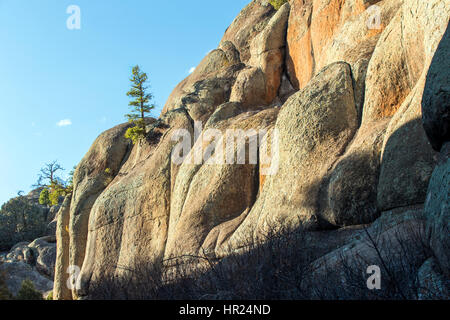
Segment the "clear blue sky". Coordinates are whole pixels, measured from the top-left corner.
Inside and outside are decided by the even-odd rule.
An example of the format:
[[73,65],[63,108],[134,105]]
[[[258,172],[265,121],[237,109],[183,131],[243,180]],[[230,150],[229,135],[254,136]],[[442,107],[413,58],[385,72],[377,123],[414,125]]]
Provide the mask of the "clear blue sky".
[[[40,169],[47,161],[58,160],[66,170],[66,174],[79,162],[97,136],[106,129],[125,121],[124,114],[128,112],[128,100],[129,76],[132,65],[139,64],[149,75],[153,93],[158,107],[152,116],[158,116],[168,96],[177,83],[187,76],[190,69],[198,64],[208,51],[217,47],[225,30],[239,12],[251,0],[197,0],[193,1],[105,0],[0,0],[0,173],[0,205],[21,190],[30,191]],[[66,10],[69,5],[78,5],[81,10],[81,30],[69,30],[66,26],[67,15]]]

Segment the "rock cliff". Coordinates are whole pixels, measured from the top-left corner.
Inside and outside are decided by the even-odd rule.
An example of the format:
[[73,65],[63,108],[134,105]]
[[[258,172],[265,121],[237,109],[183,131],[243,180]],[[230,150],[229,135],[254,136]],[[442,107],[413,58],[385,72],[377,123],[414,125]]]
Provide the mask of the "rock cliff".
[[[134,146],[123,136],[129,124],[123,124],[102,133],[75,170],[73,194],[60,209],[57,225],[57,255],[54,297],[61,299],[89,298],[92,285],[110,277],[124,277],[140,260],[162,265],[173,259],[203,255],[221,259],[241,248],[249,241],[264,242],[266,233],[286,229],[300,229],[314,236],[320,233],[321,256],[311,264],[317,278],[326,273],[325,264],[342,273],[342,258],[350,260],[358,254],[374,264],[381,263],[365,241],[376,231],[379,237],[375,240],[382,247],[397,234],[397,241],[390,244],[392,255],[418,236],[432,249],[425,257],[417,254],[411,263],[421,268],[419,274],[421,282],[449,276],[449,129],[449,34],[450,0],[290,0],[277,11],[264,0],[253,0],[230,25],[217,49],[209,53],[191,75],[181,82],[171,94],[160,117],[150,123],[148,137]],[[226,130],[244,133],[245,163],[229,164],[214,160],[224,143]],[[211,153],[210,161],[172,161],[180,131],[187,137],[192,148],[186,159],[195,159],[197,154]],[[81,267],[77,285],[71,293],[65,284],[68,278],[66,270],[69,265]],[[346,230],[347,237],[338,236],[338,230]],[[365,226],[369,235],[360,235]],[[216,150],[209,150],[214,139]]]

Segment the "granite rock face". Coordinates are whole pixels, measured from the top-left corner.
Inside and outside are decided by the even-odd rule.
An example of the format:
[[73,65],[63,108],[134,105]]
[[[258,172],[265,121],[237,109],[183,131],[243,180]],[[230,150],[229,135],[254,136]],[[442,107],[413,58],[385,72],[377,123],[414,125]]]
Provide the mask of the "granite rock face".
[[422,101],[422,111],[424,128],[433,147],[436,151],[440,151],[443,143],[450,141],[450,74],[444,70],[449,70],[450,66],[450,61],[448,58],[448,53],[450,50],[450,30],[447,25],[447,29],[438,47],[434,56],[428,73]]
[[[220,259],[243,246],[247,240],[262,242],[266,233],[291,228],[306,231],[312,239],[320,231],[317,245],[322,255],[311,266],[318,276],[326,279],[329,265],[339,274],[346,271],[342,265],[359,263],[351,257],[358,255],[375,263],[382,263],[361,232],[365,227],[378,237],[377,244],[392,253],[391,260],[400,254],[405,244],[414,251],[418,242],[428,244],[430,248],[409,261],[425,283],[436,274],[448,278],[448,145],[448,72],[441,72],[447,67],[449,54],[447,29],[450,15],[450,2],[438,0],[291,0],[276,11],[267,1],[253,0],[239,15],[227,30],[218,48],[208,53],[193,73],[179,84],[169,97],[160,118],[149,121],[148,138],[133,146],[123,136],[129,124],[123,124],[101,134],[75,171],[73,197],[65,202],[58,214],[55,294],[59,299],[88,298],[91,287],[111,277],[126,277],[140,260],[161,265],[176,258],[203,255]],[[67,277],[63,272],[70,265],[80,266],[79,288],[71,293],[64,288]],[[239,154],[238,143],[228,146],[227,131],[235,136],[245,151],[242,163],[220,161],[222,152]],[[191,148],[182,151],[186,161],[173,162],[173,154],[179,152],[182,136]],[[332,238],[337,234],[345,234],[350,227],[360,230],[357,237]]]

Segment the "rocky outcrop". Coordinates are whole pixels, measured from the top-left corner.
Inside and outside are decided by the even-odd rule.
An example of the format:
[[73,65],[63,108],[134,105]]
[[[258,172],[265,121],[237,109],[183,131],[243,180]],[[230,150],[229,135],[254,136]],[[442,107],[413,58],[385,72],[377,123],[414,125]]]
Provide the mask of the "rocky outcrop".
[[55,236],[50,236],[41,238],[35,240],[27,246],[34,252],[34,256],[36,257],[35,264],[37,271],[53,279],[54,278],[54,274],[56,258],[56,240]]
[[34,285],[36,289],[44,294],[53,289],[53,282],[56,258],[56,241],[55,236],[48,236],[39,238],[30,243],[26,242],[19,243],[12,247],[9,253],[4,257],[0,257],[0,273],[6,274],[6,284],[10,292],[15,296],[20,289],[24,280],[30,280]]
[[[81,287],[77,294],[85,295],[90,282],[94,282],[108,274],[121,274],[133,268],[135,263],[138,259],[148,261],[160,261],[163,256],[167,237],[169,218],[169,206],[172,195],[172,188],[180,165],[171,162],[171,153],[177,142],[172,137],[178,129],[185,130],[192,135],[193,131],[191,120],[185,110],[178,109],[168,112],[154,124],[149,133],[148,138],[135,146],[118,171],[116,176],[96,200],[90,212],[86,250],[86,257],[82,265],[81,276]],[[100,255],[102,259],[96,259]]]
[[411,94],[404,103],[398,113],[392,118],[387,129],[383,145],[381,163],[381,169],[379,179],[377,200],[379,209],[383,211],[404,206],[423,203],[425,200],[427,187],[435,164],[435,153],[432,148],[427,139],[420,120],[420,108],[421,90],[418,86]]
[[[401,0],[368,1],[356,0],[334,0],[330,1],[316,0],[296,0],[292,2],[292,12],[290,16],[287,39],[288,52],[287,59],[287,68],[289,77],[295,88],[303,88],[317,72],[327,65],[339,61],[344,61],[350,64],[355,83],[355,100],[360,114],[362,110],[362,103],[364,99],[365,81],[368,65],[381,33],[386,27],[401,5]],[[380,24],[372,26],[370,22],[374,18],[374,14],[379,14]],[[369,6],[377,3],[377,10],[366,10]]]
[[70,243],[68,255],[69,259],[69,265],[81,267],[84,259],[88,230],[88,223],[91,210],[97,198],[111,182],[114,176],[118,174],[120,168],[127,157],[130,150],[131,142],[124,137],[125,132],[131,125],[127,123],[108,130],[98,137],[88,152],[77,167],[74,174],[73,181],[74,189],[70,205],[69,232]]
[[447,73],[441,71],[442,64],[446,63],[442,56],[448,56],[449,25],[447,30],[440,44],[434,57],[427,75],[427,81],[424,94],[422,101],[422,118],[427,135],[434,148],[441,151],[438,157],[438,163],[432,175],[428,189],[425,207],[425,211],[427,218],[427,227],[428,237],[431,247],[443,273],[448,277],[450,276],[449,250],[450,246],[449,231],[450,203],[450,139],[448,136],[448,129],[449,123],[448,119],[449,105],[445,97],[449,95],[450,82]]
[[235,44],[236,47],[241,54],[241,60],[245,63],[251,58],[250,47],[252,41],[265,27],[268,23],[269,19],[274,15],[275,11],[271,5],[270,6],[266,0],[257,0],[251,2],[247,7],[242,10],[226,31],[221,42],[229,41]]
[[[259,97],[260,101],[255,101],[254,104],[262,104],[260,103],[270,104],[278,95],[281,84],[284,67],[287,25],[290,9],[289,3],[285,3],[274,15],[260,34],[253,39],[250,50],[251,54],[250,60],[248,64],[257,70],[262,72],[264,79],[264,84],[257,84],[263,91],[262,97]],[[242,86],[238,81],[232,91],[237,90]],[[244,104],[252,104],[252,101],[247,98]],[[242,90],[246,93],[245,86]],[[233,91],[232,96],[233,99]]]
[[[369,65],[369,72],[386,78],[374,79],[374,85],[369,78],[366,82],[367,87],[365,109],[363,116],[363,122],[375,118],[394,115],[388,127],[383,148],[382,163],[378,191],[378,205],[381,210],[387,210],[392,208],[425,202],[426,191],[435,163],[434,159],[435,155],[427,138],[421,121],[421,104],[427,72],[436,49],[447,27],[450,15],[450,3],[439,1],[407,1],[402,6],[397,15],[382,35]],[[403,86],[398,81],[390,82],[397,77],[407,85],[406,89],[400,90]],[[393,41],[383,37],[401,35],[401,39]],[[392,52],[393,59],[386,59],[386,52]],[[388,69],[384,70],[382,66],[387,63],[391,64]],[[400,53],[402,58],[395,59]],[[381,94],[386,96],[376,99]],[[393,91],[389,90],[391,82]],[[386,84],[387,88],[379,86]],[[422,26],[417,31],[417,26]]]
[[173,91],[169,97],[163,109],[163,113],[180,108],[185,108],[188,112],[191,118],[195,120],[206,121],[219,105],[228,101],[230,96],[232,87],[240,70],[246,66],[240,62],[240,54],[232,42],[223,42],[219,48],[210,52],[201,62],[196,68],[193,73],[179,84]]
[[23,281],[28,279],[32,282],[37,290],[43,293],[50,291],[53,287],[53,281],[39,273],[37,270],[30,265],[24,262],[11,262],[9,263],[0,263],[0,272],[7,275],[5,281],[9,291],[15,296],[19,291],[21,287]]
[[[66,200],[58,215],[57,235],[58,241],[55,294],[60,299],[69,299],[71,294],[65,289],[68,265],[81,266],[80,289],[73,291],[73,298],[89,298],[90,289],[108,278],[127,278],[140,261],[161,265],[204,254],[214,258],[223,258],[244,246],[248,240],[258,243],[269,233],[288,229],[305,232],[318,257],[311,265],[315,282],[327,279],[331,267],[337,279],[344,279],[349,266],[365,275],[367,266],[360,261],[376,265],[390,263],[392,273],[399,274],[395,298],[421,296],[405,276],[407,272],[394,261],[407,262],[410,273],[416,275],[424,286],[431,286],[448,277],[448,189],[448,75],[444,72],[448,50],[446,29],[450,15],[450,2],[435,0],[291,0],[276,11],[264,0],[253,0],[241,13],[227,30],[218,48],[207,55],[191,75],[181,82],[170,95],[159,119],[150,122],[147,139],[133,146],[123,136],[128,124],[119,125],[101,135],[77,168],[74,178],[74,191],[71,201]],[[223,162],[228,151],[238,152],[237,145],[227,146],[227,130],[238,134],[245,151],[243,162]],[[184,137],[191,148],[180,148],[180,139]],[[172,161],[181,150],[184,161]]]

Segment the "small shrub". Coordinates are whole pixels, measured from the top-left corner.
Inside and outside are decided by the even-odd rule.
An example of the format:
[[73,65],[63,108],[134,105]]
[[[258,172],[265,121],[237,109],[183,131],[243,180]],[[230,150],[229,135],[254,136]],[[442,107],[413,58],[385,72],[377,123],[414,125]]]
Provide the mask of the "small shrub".
[[46,298],[46,300],[54,300],[53,297],[53,291],[51,291]]
[[48,189],[46,188],[45,188],[41,191],[39,199],[39,204],[44,205],[45,205],[49,206],[51,203],[50,197],[50,193]]
[[[101,271],[102,277],[90,283],[89,295],[91,299],[172,300],[276,300],[303,300],[307,299],[322,300],[380,300],[417,299],[417,269],[431,255],[421,230],[405,232],[411,236],[407,238],[396,233],[381,242],[381,230],[370,231],[362,230],[360,234],[362,243],[367,243],[369,252],[375,253],[376,262],[366,261],[365,256],[336,256],[337,263],[329,265],[325,263],[323,272],[317,272],[316,268],[312,269],[312,262],[332,250],[313,245],[318,239],[301,230],[278,230],[269,231],[261,243],[251,239],[238,251],[230,251],[226,258],[218,259],[206,252],[199,256],[185,255],[154,263],[139,259],[131,266],[110,266]],[[377,291],[367,290],[367,266],[374,263],[379,264],[383,272],[383,290]],[[120,268],[120,275],[106,271]]]
[[43,300],[42,293],[35,289],[34,285],[32,281],[27,279],[23,281],[20,289],[15,299],[18,300]]
[[127,130],[125,134],[125,138],[130,139],[132,140],[133,144],[135,144],[140,140],[145,137],[146,133],[145,128],[139,125],[137,125],[128,129]]
[[288,3],[288,0],[270,0],[269,3],[273,6],[275,10],[279,10],[287,1]]

